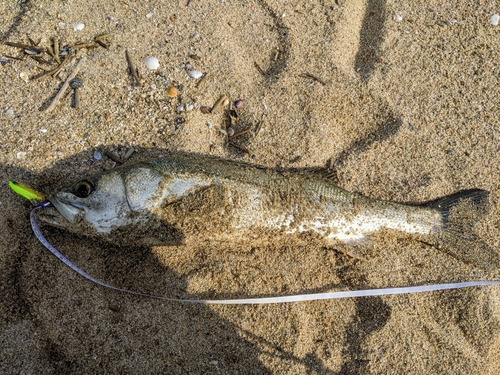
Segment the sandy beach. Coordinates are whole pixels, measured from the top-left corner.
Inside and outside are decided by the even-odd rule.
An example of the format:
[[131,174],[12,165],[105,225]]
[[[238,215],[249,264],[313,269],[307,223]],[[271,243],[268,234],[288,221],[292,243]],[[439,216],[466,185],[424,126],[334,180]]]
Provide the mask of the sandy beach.
[[[7,180],[16,180],[48,194],[63,186],[116,166],[110,155],[123,160],[132,146],[134,150],[127,162],[174,154],[200,154],[281,168],[332,167],[342,188],[380,199],[403,202],[425,202],[470,188],[490,190],[490,212],[475,224],[475,233],[493,249],[500,250],[500,101],[499,68],[500,28],[490,20],[500,9],[497,1],[446,1],[320,0],[209,0],[125,1],[69,0],[65,1],[7,0],[0,2],[0,305],[0,374],[8,374],[392,374],[500,374],[500,288],[493,286],[416,294],[254,306],[210,306],[168,302],[123,294],[91,283],[64,265],[41,245],[31,231],[28,218],[33,205],[8,189]],[[488,271],[463,262],[426,243],[395,232],[375,234],[373,246],[362,250],[361,259],[350,257],[347,244],[325,249],[313,241],[265,243],[260,246],[203,242],[167,247],[120,247],[46,226],[42,231],[56,248],[94,277],[123,288],[183,299],[245,298],[481,280],[500,280],[500,270]],[[70,87],[50,109],[50,103],[79,62],[80,108],[73,108],[74,91]],[[244,102],[228,127],[228,109],[237,99]],[[54,39],[61,51],[62,69],[46,48],[54,49]],[[230,105],[204,113],[225,95]],[[157,57],[160,67],[151,71],[146,64],[147,57]],[[125,51],[136,69],[139,82],[132,75]],[[166,92],[173,86],[180,91],[173,99]],[[247,132],[227,142],[227,133]],[[191,78],[191,71],[200,71],[204,78]]]

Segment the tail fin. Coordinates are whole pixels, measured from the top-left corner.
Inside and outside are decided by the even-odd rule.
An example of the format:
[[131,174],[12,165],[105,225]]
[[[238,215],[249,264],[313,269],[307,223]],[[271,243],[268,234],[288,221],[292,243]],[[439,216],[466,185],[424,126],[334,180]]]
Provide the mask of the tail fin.
[[441,215],[443,222],[443,227],[437,232],[435,237],[440,248],[450,255],[466,263],[474,265],[487,270],[492,270],[500,268],[500,255],[483,241],[477,235],[473,233],[473,224],[481,217],[488,213],[489,206],[488,202],[489,192],[484,190],[477,189],[473,189],[459,192],[427,203],[425,205],[438,211]]

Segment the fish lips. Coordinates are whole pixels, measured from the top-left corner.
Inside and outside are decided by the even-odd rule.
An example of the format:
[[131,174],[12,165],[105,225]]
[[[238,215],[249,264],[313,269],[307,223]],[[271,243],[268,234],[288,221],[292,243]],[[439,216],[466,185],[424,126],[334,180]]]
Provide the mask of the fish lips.
[[85,206],[73,200],[67,199],[63,196],[57,195],[59,196],[53,196],[49,197],[49,200],[52,204],[63,217],[70,222],[74,222],[76,217],[85,209]]

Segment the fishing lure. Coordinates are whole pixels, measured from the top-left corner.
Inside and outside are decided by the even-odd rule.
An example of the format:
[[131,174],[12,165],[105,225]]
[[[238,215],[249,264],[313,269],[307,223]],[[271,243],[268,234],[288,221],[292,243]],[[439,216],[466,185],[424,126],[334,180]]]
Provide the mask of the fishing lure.
[[28,200],[32,201],[33,202],[40,203],[46,200],[46,196],[44,194],[37,191],[20,183],[17,183],[9,179],[8,183],[9,187],[17,194]]

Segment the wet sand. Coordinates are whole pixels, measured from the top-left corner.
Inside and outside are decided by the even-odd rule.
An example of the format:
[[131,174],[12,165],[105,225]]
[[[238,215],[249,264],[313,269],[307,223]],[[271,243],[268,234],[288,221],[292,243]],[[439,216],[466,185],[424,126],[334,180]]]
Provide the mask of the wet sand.
[[[56,77],[22,80],[43,73],[35,59],[10,59],[0,65],[0,162],[1,168],[0,223],[0,372],[34,374],[75,373],[184,373],[455,374],[496,374],[500,372],[500,299],[497,286],[419,294],[259,306],[206,306],[171,303],[116,293],[88,282],[57,260],[36,240],[29,226],[30,204],[10,191],[5,182],[10,178],[49,193],[59,185],[114,167],[108,156],[95,161],[94,151],[109,151],[121,157],[133,145],[132,161],[173,153],[204,154],[276,167],[334,166],[341,187],[377,198],[405,202],[424,202],[465,189],[479,188],[491,191],[491,212],[475,224],[475,232],[495,250],[500,246],[499,204],[500,148],[498,110],[500,104],[498,54],[500,27],[490,25],[490,16],[499,11],[493,2],[460,1],[452,6],[437,0],[414,2],[303,0],[117,2],[6,0],[0,13],[0,57],[20,55],[20,49],[4,45],[5,41],[29,44],[26,34],[46,48],[56,36],[63,46],[94,42],[94,36],[110,32],[109,48],[79,49]],[[199,243],[166,248],[119,247],[46,227],[44,232],[53,245],[93,276],[120,287],[179,298],[236,298],[311,293],[342,289],[378,288],[500,278],[500,271],[489,272],[462,262],[429,245],[395,233],[377,234],[373,247],[363,250],[364,261],[350,257],[344,245],[324,249],[312,242],[265,243],[252,249],[242,245]],[[204,114],[199,106],[212,106],[222,96],[245,100],[234,126],[235,133],[261,124],[257,136],[250,133],[233,140],[240,148],[225,144],[226,111]],[[81,57],[81,109],[72,108],[72,89],[49,113],[45,109]],[[124,56],[127,49],[142,78],[140,86],[134,85]],[[149,56],[158,57],[160,68],[149,72],[144,61]],[[202,84],[187,76],[194,68],[208,75]],[[165,92],[170,85],[183,86],[179,96],[171,100]],[[193,111],[177,112],[177,106],[197,103]],[[79,22],[86,24],[82,31],[72,29]]]

